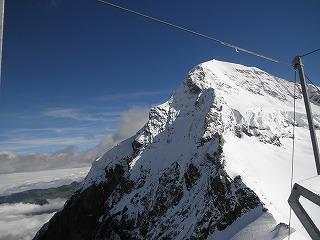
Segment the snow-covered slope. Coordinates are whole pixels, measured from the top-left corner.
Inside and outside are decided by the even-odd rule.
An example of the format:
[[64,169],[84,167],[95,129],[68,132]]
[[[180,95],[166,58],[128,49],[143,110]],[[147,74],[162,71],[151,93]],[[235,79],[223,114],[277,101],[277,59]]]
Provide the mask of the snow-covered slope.
[[[293,84],[273,76],[259,69],[213,60],[196,66],[168,101],[150,110],[149,122],[136,135],[119,144],[93,163],[91,170],[79,189],[60,212],[37,234],[36,239],[57,239],[63,237],[70,239],[219,239],[281,239],[287,234],[288,226],[279,222],[288,222],[289,207],[287,201],[290,190],[290,176],[293,112]],[[306,118],[299,86],[297,86],[297,125],[296,179],[301,179],[315,175],[314,165],[308,136]],[[319,96],[311,89],[314,113],[319,113]],[[315,114],[316,127],[320,129],[320,116]],[[293,227],[300,228],[295,221]]]

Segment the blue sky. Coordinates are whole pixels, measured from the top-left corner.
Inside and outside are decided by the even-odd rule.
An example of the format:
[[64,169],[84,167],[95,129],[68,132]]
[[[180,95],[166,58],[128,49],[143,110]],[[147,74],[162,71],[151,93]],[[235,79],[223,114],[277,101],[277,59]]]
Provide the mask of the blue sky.
[[[96,145],[106,134],[116,133],[123,112],[133,108],[144,108],[165,101],[184,78],[188,71],[197,64],[213,58],[258,67],[280,77],[289,79],[293,77],[292,69],[228,49],[211,42],[143,19],[100,4],[93,0],[31,0],[27,1],[7,0],[6,7],[3,54],[2,82],[0,92],[0,150],[14,151],[19,153],[52,152],[62,148],[67,145],[74,145],[81,149]],[[293,0],[283,1],[215,1],[209,0],[191,1],[149,1],[151,0],[129,1],[118,0],[113,2],[221,39],[284,61],[290,62],[294,56],[320,47],[319,16],[320,2],[316,0],[302,1]],[[320,53],[305,58],[306,71],[312,80],[319,84],[320,66],[319,68]]]

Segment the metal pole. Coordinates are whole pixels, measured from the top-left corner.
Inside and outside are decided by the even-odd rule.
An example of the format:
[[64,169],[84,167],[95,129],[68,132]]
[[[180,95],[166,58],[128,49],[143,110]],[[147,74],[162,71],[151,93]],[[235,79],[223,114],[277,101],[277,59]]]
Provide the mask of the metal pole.
[[5,0],[0,0],[0,22],[1,20],[0,25],[0,87],[1,87],[2,65],[2,51],[3,37],[4,15],[4,8]]
[[293,61],[293,65],[295,69],[298,69],[301,86],[305,105],[308,122],[311,139],[312,143],[315,161],[316,164],[317,174],[320,175],[320,161],[318,144],[315,130],[313,120],[312,110],[311,109],[308,95],[303,65],[302,60],[300,56],[296,56]]

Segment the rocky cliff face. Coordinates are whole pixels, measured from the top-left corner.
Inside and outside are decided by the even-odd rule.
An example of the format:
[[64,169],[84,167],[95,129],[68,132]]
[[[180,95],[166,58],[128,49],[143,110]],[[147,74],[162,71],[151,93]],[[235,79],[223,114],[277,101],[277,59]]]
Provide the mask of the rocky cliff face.
[[[258,69],[213,60],[195,67],[168,101],[150,110],[149,121],[136,135],[115,147],[94,162],[87,177],[61,211],[57,213],[36,235],[34,239],[203,239],[228,239],[220,236],[231,236],[241,230],[239,222],[253,221],[267,211],[260,198],[264,203],[266,198],[263,194],[257,193],[243,179],[245,172],[230,170],[228,156],[224,153],[225,143],[230,150],[230,139],[253,139],[261,145],[269,145],[279,150],[285,139],[292,137],[290,129],[293,122],[291,108],[293,93],[293,84],[270,75]],[[306,126],[303,113],[297,116],[297,125]],[[238,152],[242,159],[251,153]],[[319,96],[314,93],[313,101],[318,103]],[[281,110],[276,110],[274,106],[281,106]],[[302,99],[299,92],[296,98]]]

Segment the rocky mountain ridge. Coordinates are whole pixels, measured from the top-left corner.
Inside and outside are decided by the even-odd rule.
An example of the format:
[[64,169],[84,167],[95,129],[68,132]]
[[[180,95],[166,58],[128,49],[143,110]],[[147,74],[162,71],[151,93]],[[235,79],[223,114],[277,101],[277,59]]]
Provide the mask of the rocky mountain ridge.
[[[293,115],[292,111],[293,91],[293,83],[273,76],[259,69],[213,60],[195,67],[168,101],[151,109],[148,122],[137,134],[116,146],[94,162],[87,177],[61,211],[57,213],[36,235],[34,239],[230,239],[256,219],[267,214],[271,223],[264,230],[263,236],[271,236],[275,228],[279,239],[287,233],[288,227],[276,221],[268,211],[270,204],[265,205],[269,199],[249,181],[243,181],[243,177],[247,178],[246,173],[240,168],[235,170],[234,164],[238,161],[230,159],[225,148],[230,149],[233,142],[249,140],[261,145],[267,145],[280,150],[292,136]],[[302,128],[306,126],[305,116],[302,104],[297,104],[298,110],[296,125]],[[320,97],[313,91],[312,102],[318,107]],[[320,128],[320,116],[315,114],[316,126]],[[298,93],[296,97],[300,102],[302,97],[297,84]],[[244,157],[247,153],[239,152],[239,158]]]

